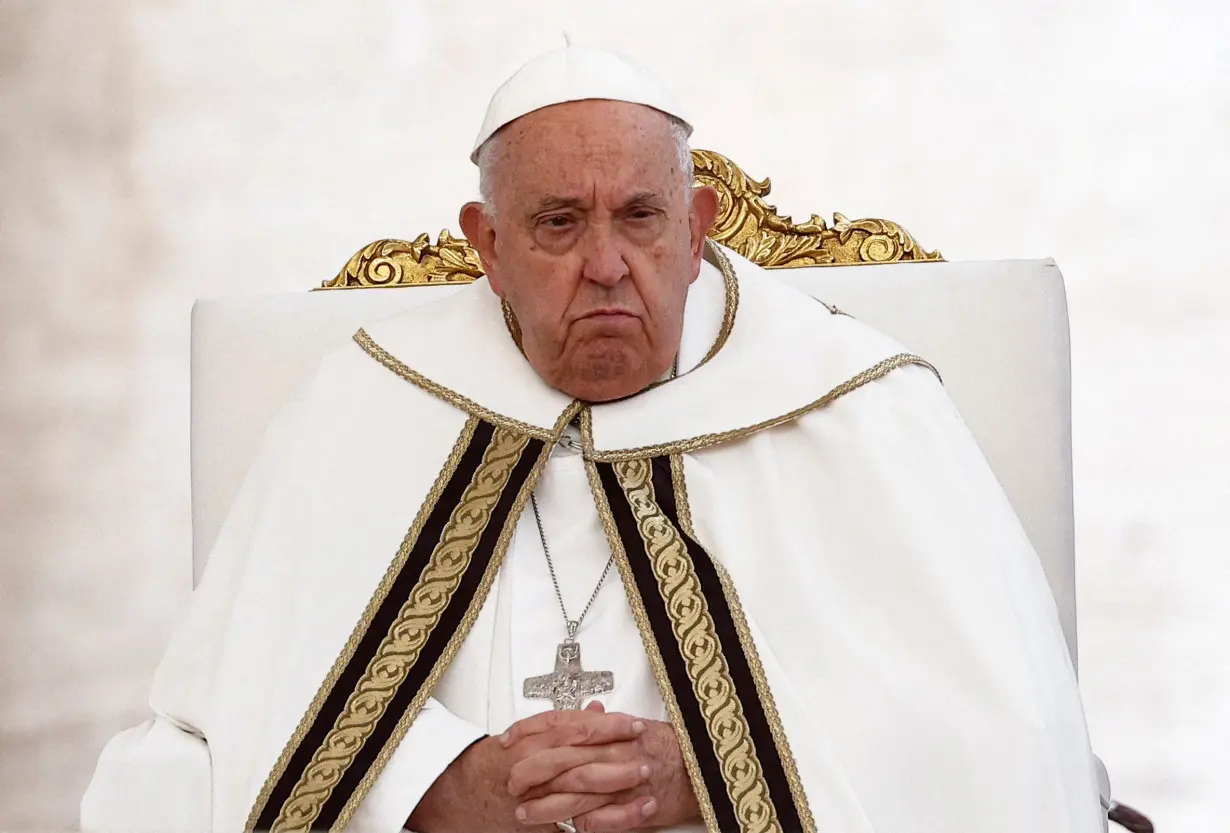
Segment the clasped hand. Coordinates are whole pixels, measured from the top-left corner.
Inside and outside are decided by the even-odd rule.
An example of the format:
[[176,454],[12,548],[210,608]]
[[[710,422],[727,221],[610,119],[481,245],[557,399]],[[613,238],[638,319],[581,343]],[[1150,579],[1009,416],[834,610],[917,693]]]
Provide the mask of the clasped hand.
[[481,740],[456,759],[427,792],[408,821],[407,828],[425,833],[450,833],[473,830],[556,833],[555,823],[569,820],[584,833],[614,833],[646,827],[667,827],[701,819],[674,730],[669,724],[618,713],[607,713],[597,701],[581,711],[550,711],[516,722],[500,737]]
[[673,728],[667,723],[645,720],[630,715],[607,714],[597,700],[581,711],[549,711],[512,724],[498,742],[509,752],[508,794],[521,802],[514,811],[518,821],[526,827],[572,819],[578,830],[589,833],[625,831],[647,826],[661,827],[682,822],[691,817],[696,804]]
[[576,827],[588,833],[630,830],[646,826],[670,826],[698,816],[695,799],[686,773],[675,732],[669,724],[617,713],[607,714],[600,703],[592,703],[583,711],[552,711],[516,722],[498,741],[509,754],[508,793],[520,802],[515,809],[516,820],[529,827],[571,819]]

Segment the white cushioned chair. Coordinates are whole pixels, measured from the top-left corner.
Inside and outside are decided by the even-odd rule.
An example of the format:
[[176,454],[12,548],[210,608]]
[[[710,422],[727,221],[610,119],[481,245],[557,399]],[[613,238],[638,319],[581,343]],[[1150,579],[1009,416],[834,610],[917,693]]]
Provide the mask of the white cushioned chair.
[[[698,181],[717,187],[722,205],[712,237],[775,272],[780,279],[880,329],[934,364],[996,473],[1038,553],[1053,592],[1074,663],[1077,655],[1070,413],[1069,332],[1063,278],[1052,260],[949,263],[922,249],[904,229],[886,220],[849,221],[837,214],[832,226],[817,218],[798,224],[780,216],[764,200],[770,184],[749,179],[735,164],[714,152],[694,151]],[[192,312],[191,445],[194,580],[198,580],[216,536],[272,416],[327,352],[350,338],[358,327],[452,292],[481,273],[481,264],[466,243],[443,232],[435,245],[424,234],[412,242],[380,240],[362,249],[323,290],[298,294],[200,299]],[[1109,807],[1109,788],[1103,771],[1103,802]]]

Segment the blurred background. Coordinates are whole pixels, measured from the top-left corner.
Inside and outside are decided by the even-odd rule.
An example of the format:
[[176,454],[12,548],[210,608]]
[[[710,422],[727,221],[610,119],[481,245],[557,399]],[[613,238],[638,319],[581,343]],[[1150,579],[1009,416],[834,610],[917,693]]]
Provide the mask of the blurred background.
[[1150,813],[1162,831],[1222,830],[1230,812],[1230,538],[1230,371],[1230,270],[1223,250],[1230,225],[1230,5],[1223,0],[953,0],[857,2],[501,2],[153,0],[0,0],[0,710],[0,830],[73,829],[78,799],[105,739],[142,718],[151,673],[191,590],[188,445],[190,303],[200,294],[304,291],[327,278],[369,240],[456,228],[457,207],[476,193],[476,174],[466,158],[490,93],[518,64],[564,40],[619,50],[657,70],[694,113],[694,146],[723,151],[753,176],[773,176],[773,200],[784,213],[892,218],[952,260],[1055,256],[1069,281],[1073,344],[1075,465],[1082,686],[1095,748],[1109,766],[1117,797]]

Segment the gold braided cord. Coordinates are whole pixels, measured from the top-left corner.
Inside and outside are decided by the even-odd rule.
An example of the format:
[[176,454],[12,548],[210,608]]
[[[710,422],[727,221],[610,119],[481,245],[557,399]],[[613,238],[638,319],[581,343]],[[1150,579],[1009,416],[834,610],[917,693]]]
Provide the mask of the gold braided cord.
[[723,317],[718,336],[708,352],[694,370],[710,361],[725,345],[733,329],[739,302],[739,287],[736,274],[730,261],[721,247],[706,242],[706,246],[714,255],[723,278],[725,294]]
[[697,540],[692,522],[687,490],[684,461],[682,454],[674,454],[669,457],[671,469],[672,483],[676,501],[676,509],[682,531],[693,540]]
[[419,374],[378,345],[361,327],[352,338],[372,358],[399,376],[430,394],[449,403],[466,412],[496,426],[542,440],[549,440],[552,435],[549,430],[501,415],[484,407],[462,395]]
[[786,413],[743,428],[701,435],[691,438],[629,449],[598,451],[593,447],[592,438],[583,446],[587,456],[598,462],[619,462],[691,452],[707,447],[741,439],[763,430],[792,421],[810,412],[826,406],[839,398],[904,366],[913,364],[923,366],[940,378],[938,370],[924,359],[916,355],[903,353],[890,357],[863,371],[832,389],[819,399]]

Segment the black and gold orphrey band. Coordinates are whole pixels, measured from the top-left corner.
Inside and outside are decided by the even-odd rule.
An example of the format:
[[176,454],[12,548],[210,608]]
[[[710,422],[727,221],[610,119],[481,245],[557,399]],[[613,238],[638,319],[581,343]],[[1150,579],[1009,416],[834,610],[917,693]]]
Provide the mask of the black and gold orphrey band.
[[248,820],[247,829],[280,831],[339,828],[345,825],[398,744],[468,632],[493,579],[544,455],[544,441],[471,417],[363,617],[266,782]]
[[658,648],[673,697],[678,704],[679,735],[685,756],[693,765],[693,785],[710,828],[747,833],[791,833],[816,830],[791,757],[780,723],[749,634],[740,639],[740,624],[744,622],[738,600],[720,567],[690,533],[679,504],[687,497],[677,493],[669,456],[594,464],[626,562],[622,564],[643,607],[651,638]]

